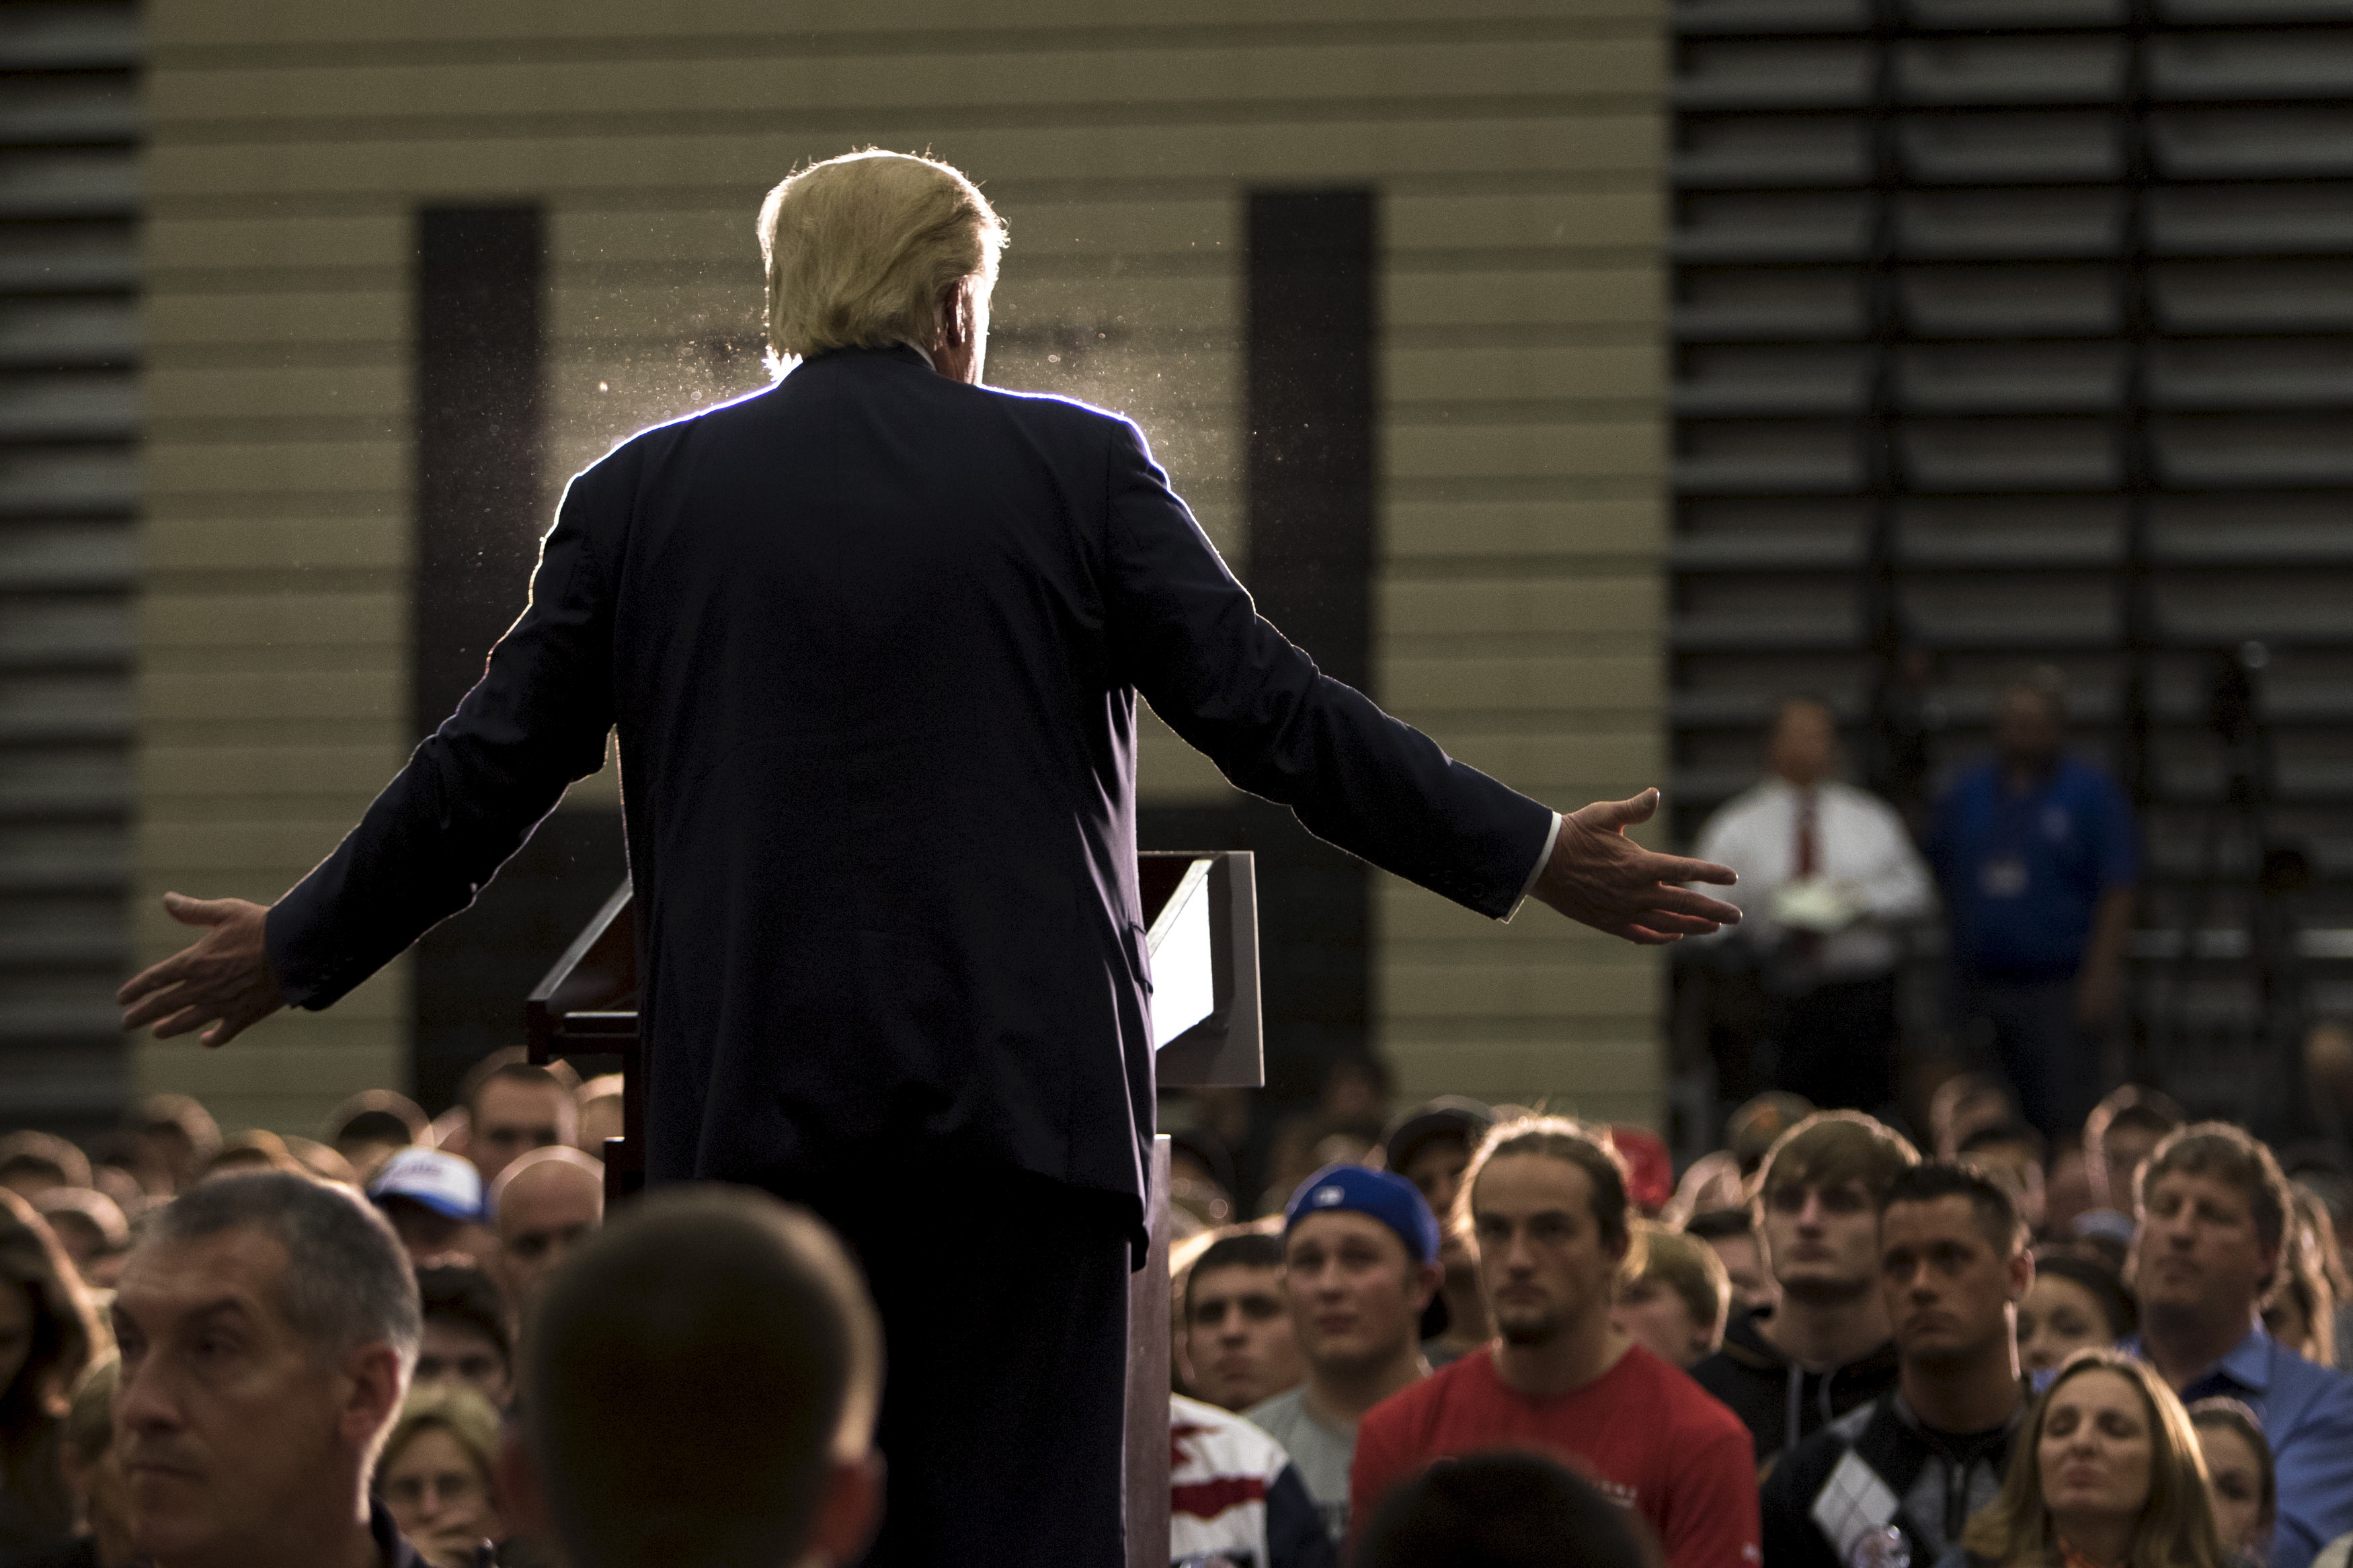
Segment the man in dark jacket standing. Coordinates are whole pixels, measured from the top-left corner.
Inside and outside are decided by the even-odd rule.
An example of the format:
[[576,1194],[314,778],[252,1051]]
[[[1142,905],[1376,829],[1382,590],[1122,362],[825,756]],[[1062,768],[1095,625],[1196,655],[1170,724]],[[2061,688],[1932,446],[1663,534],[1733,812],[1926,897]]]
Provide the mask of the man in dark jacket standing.
[[639,958],[651,1181],[713,1179],[760,1186],[815,1208],[861,1257],[885,1327],[891,1372],[879,1435],[893,1483],[874,1563],[1119,1563],[1126,1268],[1141,1217],[1154,1101],[1150,987],[1134,856],[1134,702],[1138,694],[1239,786],[1292,806],[1310,830],[1360,857],[1499,920],[1529,896],[1637,942],[1712,931],[1738,912],[1674,883],[1732,881],[1728,869],[1642,851],[1620,831],[1654,810],[1655,794],[1563,816],[1464,765],[1317,668],[1256,613],[1126,421],[1078,404],[980,385],[1002,227],[976,186],[942,163],[873,152],[812,165],[772,191],[761,215],[772,353],[790,370],[768,390],[638,435],[571,482],[542,552],[528,608],[493,651],[485,676],[331,858],[273,906],[171,899],[171,912],[211,933],[125,986],[126,1022],[221,1043],[281,1005],[325,1007],[470,900],[618,732]]
[[1722,1348],[1690,1369],[1694,1380],[1742,1418],[1754,1436],[1761,1472],[1767,1472],[1779,1455],[1831,1421],[1894,1386],[1898,1363],[1878,1281],[1880,1218],[1892,1183],[1919,1161],[1910,1142],[1868,1115],[1832,1110],[1808,1117],[1777,1140],[1760,1167],[1754,1205],[1757,1235],[1782,1299],[1770,1312],[1745,1312],[1732,1320]]

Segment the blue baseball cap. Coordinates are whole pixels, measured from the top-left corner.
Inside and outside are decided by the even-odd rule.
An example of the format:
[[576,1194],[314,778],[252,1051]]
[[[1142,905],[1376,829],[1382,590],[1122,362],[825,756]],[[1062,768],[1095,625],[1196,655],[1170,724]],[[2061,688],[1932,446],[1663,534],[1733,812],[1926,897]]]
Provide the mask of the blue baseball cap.
[[1328,1211],[1362,1213],[1389,1226],[1398,1236],[1415,1260],[1425,1265],[1436,1260],[1440,1244],[1440,1226],[1426,1201],[1412,1183],[1395,1173],[1350,1163],[1333,1163],[1313,1174],[1297,1188],[1283,1210],[1285,1237],[1304,1219]]

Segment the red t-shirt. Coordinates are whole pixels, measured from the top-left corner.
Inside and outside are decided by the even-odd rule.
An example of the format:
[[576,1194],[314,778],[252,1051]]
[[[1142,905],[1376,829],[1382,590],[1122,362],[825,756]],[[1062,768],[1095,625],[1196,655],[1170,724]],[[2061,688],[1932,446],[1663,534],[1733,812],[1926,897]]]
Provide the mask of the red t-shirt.
[[1541,1397],[1518,1394],[1501,1382],[1489,1348],[1477,1351],[1375,1406],[1359,1424],[1351,1473],[1350,1519],[1360,1531],[1388,1492],[1436,1459],[1495,1449],[1534,1450],[1562,1460],[1646,1521],[1662,1542],[1671,1568],[1756,1568],[1760,1561],[1759,1499],[1753,1439],[1742,1422],[1683,1373],[1634,1344],[1609,1371],[1579,1389]]

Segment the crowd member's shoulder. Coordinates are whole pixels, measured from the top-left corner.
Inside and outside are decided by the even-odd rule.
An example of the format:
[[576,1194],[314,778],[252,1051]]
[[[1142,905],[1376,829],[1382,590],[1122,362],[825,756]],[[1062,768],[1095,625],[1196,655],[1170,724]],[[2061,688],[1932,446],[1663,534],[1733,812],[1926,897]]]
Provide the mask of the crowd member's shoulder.
[[1736,1433],[1745,1445],[1752,1440],[1749,1429],[1738,1415],[1688,1372],[1678,1368],[1638,1343],[1628,1348],[1617,1371],[1632,1384],[1644,1405],[1661,1412],[1664,1427],[1679,1442],[1703,1441]]
[[1299,1423],[1309,1419],[1303,1405],[1304,1384],[1301,1384],[1271,1396],[1240,1412],[1242,1419],[1268,1434],[1279,1444],[1287,1444]]
[[1453,1399],[1500,1390],[1503,1386],[1493,1367],[1492,1350],[1483,1346],[1411,1384],[1372,1406],[1358,1422],[1359,1443],[1367,1430],[1410,1438],[1434,1421]]
[[1764,1483],[1767,1493],[1783,1493],[1800,1507],[1808,1506],[1867,1427],[1888,1403],[1891,1396],[1883,1394],[1841,1415],[1781,1454]]
[[1729,1390],[1746,1380],[1766,1375],[1778,1381],[1787,1371],[1788,1360],[1765,1339],[1761,1329],[1767,1314],[1751,1310],[1738,1311],[1728,1323],[1720,1348],[1693,1365],[1691,1376],[1722,1398],[1722,1390]]
[[1198,1461],[1219,1473],[1251,1473],[1272,1477],[1291,1462],[1284,1447],[1265,1428],[1247,1417],[1181,1394],[1171,1394],[1171,1429],[1173,1448],[1179,1453],[1190,1453]]

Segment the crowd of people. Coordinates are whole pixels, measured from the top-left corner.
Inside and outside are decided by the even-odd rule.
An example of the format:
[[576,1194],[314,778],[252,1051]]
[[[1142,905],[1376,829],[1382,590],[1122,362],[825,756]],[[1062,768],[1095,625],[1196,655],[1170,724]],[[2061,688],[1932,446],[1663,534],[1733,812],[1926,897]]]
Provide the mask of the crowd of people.
[[[2353,1153],[2326,1140],[2274,1149],[2138,1085],[2092,1100],[2132,871],[2129,819],[2097,772],[2059,760],[2056,701],[2030,683],[2004,699],[2000,757],[1946,797],[1923,858],[1894,809],[1831,779],[1834,731],[1819,704],[1787,703],[1773,727],[1768,780],[1717,815],[1703,848],[1740,868],[1750,917],[1716,946],[1769,999],[1746,1054],[1717,1065],[1755,1079],[1715,1149],[1678,1167],[1656,1133],[1448,1096],[1391,1117],[1392,1083],[1377,1058],[1341,1059],[1314,1113],[1250,1147],[1251,1106],[1230,1090],[1164,1097],[1173,1132],[1169,1560],[1182,1568],[2345,1568],[2353,1550]],[[195,1100],[157,1095],[90,1148],[33,1130],[0,1136],[0,1568],[375,1568],[855,1563],[889,1503],[884,1467],[953,1466],[955,1455],[877,1424],[884,1373],[923,1380],[988,1350],[986,1331],[884,1346],[879,1287],[935,1292],[943,1322],[988,1238],[921,1230],[922,1183],[871,1194],[886,1252],[846,1247],[809,1213],[742,1189],[665,1189],[605,1225],[604,1141],[621,1132],[622,1086],[503,1051],[479,1064],[439,1117],[390,1089],[354,1096],[311,1139],[255,1129],[227,1136]],[[1947,911],[1958,1008],[1985,1048],[1907,1120],[1896,1070],[1894,980],[1903,925]],[[1055,1368],[1039,1366],[1027,1397],[1052,1420]],[[955,1507],[1018,1513],[1023,1499],[971,1497]]]
[[1455,1098],[1411,1111],[1361,1159],[1316,1171],[1264,1220],[1211,1226],[1198,1158],[1175,1261],[1176,1561],[1283,1567],[1330,1563],[1534,1565],[1610,1560],[1620,1545],[1575,1500],[1591,1491],[1641,1525],[1631,1553],[1677,1568],[2311,1568],[2353,1552],[2353,1381],[2336,1363],[2353,1325],[2347,1284],[2353,1180],[2314,1148],[2294,1172],[2237,1124],[2190,1121],[2162,1094],[2128,1085],[2103,1100],[2055,1160],[1998,1081],[1965,1076],[1936,1097],[1926,1152],[1883,1119],[1769,1091],[1734,1114],[1725,1147],[1667,1184],[1620,1152],[1618,1130]]
[[[1999,1079],[1961,1077],[1936,1096],[1922,1150],[1888,1121],[1770,1091],[1738,1108],[1721,1149],[1674,1175],[1651,1135],[1450,1096],[1399,1116],[1372,1145],[1310,1173],[1265,1218],[1245,1221],[1208,1131],[1180,1132],[1173,1274],[1170,1562],[1197,1568],[1665,1563],[1671,1568],[2340,1568],[2353,1546],[2353,1381],[2333,1365],[2352,1337],[2353,1178],[2307,1148],[2293,1168],[2235,1124],[2193,1121],[2153,1089],[2117,1089],[2054,1154]],[[0,1142],[0,1563],[385,1566],[855,1562],[888,1492],[872,1433],[884,1352],[857,1265],[814,1218],[753,1193],[688,1188],[638,1202],[607,1230],[600,1148],[618,1088],[503,1053],[480,1065],[441,1119],[388,1090],[355,1097],[313,1139],[219,1129],[195,1100],[159,1095],[95,1151],[37,1131]]]

